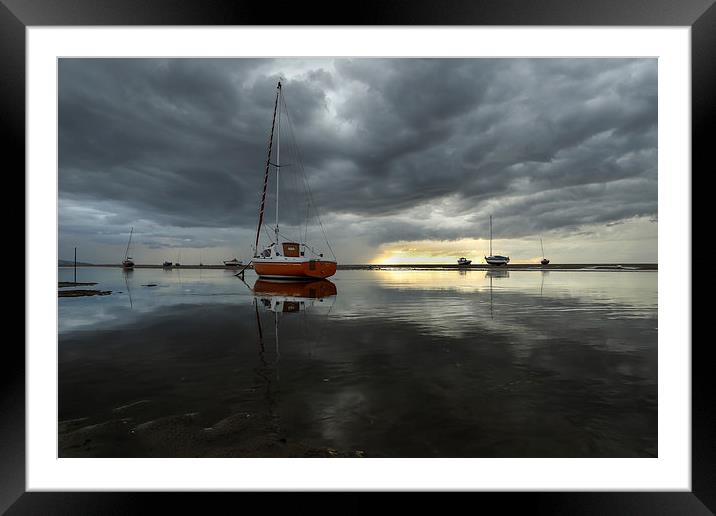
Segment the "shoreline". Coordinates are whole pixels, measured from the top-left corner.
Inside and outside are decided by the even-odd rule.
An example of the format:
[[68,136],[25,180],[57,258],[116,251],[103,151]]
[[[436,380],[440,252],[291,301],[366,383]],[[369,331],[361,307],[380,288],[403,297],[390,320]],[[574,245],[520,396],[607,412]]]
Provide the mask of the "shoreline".
[[[642,263],[626,263],[616,264],[594,263],[584,264],[551,264],[547,265],[535,264],[510,264],[499,266],[493,266],[486,264],[480,264],[465,266],[454,264],[390,264],[372,265],[368,264],[344,265],[339,265],[337,270],[448,270],[471,271],[504,270],[519,271],[524,270],[557,271],[563,270],[576,271],[658,271],[658,264]],[[222,265],[186,265],[167,267],[160,265],[135,265],[133,269],[152,269],[179,270],[183,269],[198,270],[207,269],[214,270],[241,271],[245,266],[235,266],[229,267]],[[87,268],[91,267],[108,268],[122,268],[121,264],[84,264],[77,267]],[[73,265],[58,265],[58,268],[73,268]],[[249,265],[246,269],[253,270],[253,266]]]

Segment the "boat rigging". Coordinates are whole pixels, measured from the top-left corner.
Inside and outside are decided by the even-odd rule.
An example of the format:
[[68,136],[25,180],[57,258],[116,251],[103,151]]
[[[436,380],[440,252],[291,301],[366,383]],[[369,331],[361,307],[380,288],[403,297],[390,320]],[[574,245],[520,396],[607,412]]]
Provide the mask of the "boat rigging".
[[[293,127],[282,90],[282,85],[280,80],[277,85],[262,189],[252,263],[255,271],[260,277],[304,279],[326,278],[336,274],[337,262],[315,207],[307,180],[293,135]],[[281,143],[282,113],[285,113],[290,136],[292,136],[297,168],[302,177],[306,202],[306,223],[303,238],[289,238],[281,233],[279,225],[279,201],[281,168],[287,166],[281,164]],[[265,229],[264,218],[270,173],[273,168],[275,172],[276,191],[275,196],[275,223],[273,227],[273,236],[269,242],[260,247],[261,230]],[[323,252],[307,242],[309,215],[312,205],[326,244],[333,259],[326,259]],[[274,136],[276,145],[274,149]]]

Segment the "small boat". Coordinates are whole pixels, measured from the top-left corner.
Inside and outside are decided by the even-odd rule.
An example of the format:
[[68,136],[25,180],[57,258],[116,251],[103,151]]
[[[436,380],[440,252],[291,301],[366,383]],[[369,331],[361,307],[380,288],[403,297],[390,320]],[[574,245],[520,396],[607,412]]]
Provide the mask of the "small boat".
[[500,255],[493,255],[492,250],[492,217],[490,214],[490,256],[483,257],[488,264],[500,266],[509,263],[510,259],[509,257]]
[[[304,240],[288,238],[279,232],[279,181],[281,169],[280,160],[281,114],[287,110],[280,80],[277,87],[263,184],[263,189],[259,209],[259,216],[252,262],[256,273],[262,278],[320,278],[324,279],[336,274],[337,264],[334,255],[332,260],[324,258],[324,253]],[[275,172],[276,184],[275,208],[276,212],[275,224],[272,228],[274,235],[271,242],[260,247],[259,241],[264,223],[264,212],[270,171],[273,167]],[[303,174],[303,167],[300,163],[300,153],[297,152],[291,161],[292,169]],[[303,178],[307,204],[311,207],[313,201],[305,174]],[[330,251],[330,246],[316,211],[316,216],[323,232],[326,244]],[[298,146],[294,143],[288,150],[293,150]],[[276,135],[276,145],[274,150],[274,135]],[[291,116],[287,120],[291,125]],[[290,130],[288,135],[294,134]]]
[[540,241],[542,253],[543,258],[542,256],[541,262],[540,260],[541,265],[545,265],[549,264],[550,260],[544,257],[544,251],[543,246],[542,239],[540,236]]
[[163,267],[165,268],[169,268],[173,266],[173,263],[170,261],[164,261],[163,263]]
[[227,267],[237,267],[241,265],[242,265],[242,261],[239,260],[235,258],[232,259],[223,261],[224,265]]
[[131,242],[133,231],[133,226],[130,231],[130,234],[125,254],[124,258],[122,262],[122,267],[125,269],[132,269],[135,265],[133,261],[132,257],[129,256],[129,253]]
[[469,260],[463,257],[460,257],[457,262],[459,266],[467,266],[471,264],[473,260]]

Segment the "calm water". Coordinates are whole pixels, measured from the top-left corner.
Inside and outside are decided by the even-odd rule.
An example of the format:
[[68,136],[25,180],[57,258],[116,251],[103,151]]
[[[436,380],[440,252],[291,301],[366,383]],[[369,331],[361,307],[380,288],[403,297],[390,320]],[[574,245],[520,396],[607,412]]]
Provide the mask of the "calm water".
[[[77,281],[98,281],[97,289],[114,291],[110,296],[59,298],[59,456],[260,456],[473,457],[644,457],[657,456],[657,272],[511,271],[339,271],[331,283],[309,286],[259,284],[256,295],[230,271],[139,269],[129,273],[109,268],[80,268]],[[72,281],[72,269],[59,269],[59,281]],[[246,283],[253,288],[256,276],[247,271]]]

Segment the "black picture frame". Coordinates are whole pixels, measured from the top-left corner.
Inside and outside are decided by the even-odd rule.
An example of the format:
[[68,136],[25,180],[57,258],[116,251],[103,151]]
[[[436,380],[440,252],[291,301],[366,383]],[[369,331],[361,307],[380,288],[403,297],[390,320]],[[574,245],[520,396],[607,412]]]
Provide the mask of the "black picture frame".
[[[1,73],[0,90],[4,159],[25,170],[25,29],[29,26],[148,25],[424,25],[691,26],[692,62],[692,179],[696,169],[704,174],[713,169],[709,139],[716,111],[716,7],[713,0],[606,0],[594,1],[562,0],[453,0],[440,2],[427,0],[368,0],[355,5],[319,0],[278,4],[253,0],[0,0],[0,47]],[[694,340],[692,350],[692,492],[655,492],[473,493],[458,496],[452,503],[461,503],[459,496],[471,496],[469,503],[499,504],[500,511],[522,508],[532,512],[554,514],[713,514],[716,510],[716,456],[715,413],[711,395],[715,390],[707,340]],[[128,514],[149,512],[156,497],[185,509],[207,512],[208,503],[235,503],[237,496],[245,498],[235,510],[249,510],[252,493],[178,493],[169,498],[163,493],[42,493],[25,491],[25,349],[18,338],[5,340],[0,371],[0,512],[11,514]],[[351,512],[375,510],[380,493],[345,493],[335,502],[322,506],[311,503],[311,511]],[[445,503],[420,495],[410,498],[424,509],[434,507],[444,513]],[[310,493],[295,493],[304,498]]]

